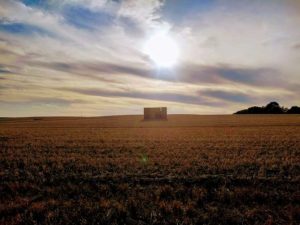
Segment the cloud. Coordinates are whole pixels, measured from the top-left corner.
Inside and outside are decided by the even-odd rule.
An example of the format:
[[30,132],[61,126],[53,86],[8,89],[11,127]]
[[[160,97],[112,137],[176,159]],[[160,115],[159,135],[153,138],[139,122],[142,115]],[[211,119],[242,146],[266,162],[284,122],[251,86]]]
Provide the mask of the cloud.
[[28,63],[28,65],[45,67],[50,69],[67,72],[75,74],[99,74],[97,75],[106,74],[122,74],[132,76],[136,76],[149,79],[162,80],[167,81],[189,83],[204,83],[215,84],[238,83],[251,86],[260,86],[279,87],[287,82],[281,79],[279,71],[271,68],[259,68],[237,67],[229,65],[217,65],[213,66],[190,64],[182,65],[173,70],[164,69],[158,70],[145,65],[126,65],[102,62],[101,61],[65,63],[61,62],[45,62],[33,61]]
[[0,63],[0,74],[15,74],[19,72],[20,72],[20,68],[16,65],[9,65]]
[[278,85],[281,81],[281,80],[278,76],[278,72],[276,69],[268,68],[255,68],[231,67],[227,65],[223,66],[222,65],[214,68],[208,68],[207,72],[215,72],[222,78],[226,80],[238,83],[242,83],[250,85],[254,85],[258,86],[265,85],[269,86]]
[[297,43],[292,46],[293,49],[298,50],[300,49],[300,43]]
[[[299,1],[294,0],[280,1],[267,1],[203,0],[199,1],[159,0],[122,1],[92,0],[51,0],[47,1],[33,0],[7,0],[0,3],[0,70],[2,91],[0,100],[10,101],[28,108],[24,102],[34,100],[28,105],[47,103],[67,108],[69,113],[78,109],[67,103],[54,100],[68,97],[73,100],[79,96],[92,102],[91,105],[97,105],[98,96],[102,96],[111,103],[101,103],[94,112],[111,104],[118,109],[121,101],[128,110],[135,104],[139,104],[144,100],[148,102],[164,101],[183,106],[187,103],[189,109],[201,105],[199,112],[206,106],[211,106],[210,112],[222,112],[226,106],[226,112],[240,105],[257,102],[274,97],[285,100],[285,104],[296,104],[299,91],[298,43],[300,19],[299,14]],[[162,30],[168,30],[170,36],[177,42],[181,52],[177,65],[173,68],[167,69],[157,68],[142,51],[145,42],[155,33]],[[47,96],[53,100],[35,99],[41,96]]]
[[231,91],[210,90],[204,90],[206,91],[199,91],[199,95],[202,95],[212,97],[217,99],[222,100],[233,102],[242,103],[247,103],[254,102],[253,100],[257,97],[253,96],[251,96],[251,95],[239,92]]
[[[6,49],[4,49],[0,48],[0,54],[5,55],[15,55],[17,54],[13,51]],[[2,41],[0,38],[0,43]]]
[[[5,64],[0,63],[0,75],[1,73],[4,74],[22,74],[22,68],[18,65],[11,64],[7,64],[3,63]],[[14,55],[13,53],[12,55]]]
[[156,21],[160,18],[160,14],[158,14],[158,10],[163,6],[164,2],[165,1],[159,0],[148,0],[140,1],[132,0],[128,0],[126,1],[120,1],[121,5],[119,11],[118,9],[118,14],[125,17],[130,17],[142,22],[146,23],[150,23]]
[[192,17],[201,13],[205,11],[209,11],[212,7],[216,5],[216,0],[200,0],[202,1],[187,0],[183,1],[179,0],[166,0],[164,5],[163,5],[161,9],[162,13],[163,20],[164,19],[178,25],[182,24],[183,22],[188,20]]
[[59,11],[63,12],[65,19],[72,24],[80,28],[94,29],[96,25],[100,26],[104,24],[110,24],[117,18],[129,18],[141,24],[141,26],[153,26],[154,24],[158,24],[158,20],[160,17],[158,10],[163,6],[164,2],[163,0],[141,0],[137,1],[133,0],[120,1],[112,0],[63,0],[39,1],[30,1],[26,0],[22,2],[27,6],[35,8],[40,8],[45,10],[54,11]]
[[145,70],[123,65],[109,63],[101,62],[79,62],[75,63],[53,62],[46,62],[33,61],[28,63],[30,66],[46,68],[53,70],[65,72],[87,78],[87,77],[98,80],[103,81],[110,83],[115,83],[118,82],[105,76],[102,75],[111,74],[126,74],[140,76],[147,76],[148,73]]
[[47,0],[43,1],[37,0],[22,0],[22,3],[29,7],[40,8],[48,10],[58,10],[64,7],[72,5],[76,5],[87,6],[93,8],[100,9],[104,7],[108,1],[104,0]]
[[31,35],[35,34],[48,35],[52,35],[51,33],[41,28],[27,24],[22,23],[18,23],[3,21],[0,20],[0,31],[14,34]]
[[99,29],[103,29],[103,27],[105,27],[113,25],[115,19],[113,15],[111,13],[103,11],[94,11],[88,8],[84,7],[74,6],[70,6],[72,7],[66,7],[63,12],[63,15],[66,22],[80,29],[94,30]]
[[0,65],[0,74],[8,74],[12,73],[9,69],[5,68]]
[[[78,31],[68,24],[64,23],[64,19],[62,15],[58,12],[53,12],[34,7],[30,7],[18,1],[8,0],[1,4],[0,13],[1,11],[1,21],[7,21],[9,22],[8,26],[12,26],[17,31],[24,31],[21,34],[27,31],[32,33],[36,33],[51,34],[53,38],[75,42],[82,41],[80,38],[83,34]],[[7,29],[12,29],[11,27]],[[73,34],[77,33],[77,35]]]
[[252,85],[259,86],[263,85],[270,86],[274,86],[278,85],[281,81],[277,70],[270,68],[259,68],[239,67],[231,65],[221,64],[212,66],[192,64],[188,64],[179,68],[178,74],[180,74],[180,79],[185,82],[192,83],[214,83],[218,84],[227,83],[238,83],[248,85]]
[[160,92],[152,92],[130,91],[131,90],[123,91],[118,91],[106,90],[94,89],[88,88],[90,89],[70,88],[62,88],[58,90],[67,91],[83,94],[86,95],[106,97],[114,97],[121,98],[119,97],[128,98],[134,98],[148,100],[156,100],[161,101],[174,102],[188,104],[201,105],[214,106],[218,105],[219,106],[223,104],[223,103],[211,101],[208,99],[199,95],[191,95],[174,93]]
[[[6,100],[0,99],[0,115],[3,116],[8,117],[41,116],[59,116],[64,115],[68,116],[73,115],[81,115],[80,113],[89,102],[84,101],[79,99],[65,99],[60,97],[54,98],[56,97],[34,97],[34,98],[18,100]],[[73,111],[69,109],[78,109],[72,113]]]
[[14,101],[0,100],[0,104],[28,104],[45,105],[64,106],[69,106],[72,104],[83,104],[87,102],[79,99],[71,99],[55,98],[37,97],[36,97],[25,100],[19,101]]

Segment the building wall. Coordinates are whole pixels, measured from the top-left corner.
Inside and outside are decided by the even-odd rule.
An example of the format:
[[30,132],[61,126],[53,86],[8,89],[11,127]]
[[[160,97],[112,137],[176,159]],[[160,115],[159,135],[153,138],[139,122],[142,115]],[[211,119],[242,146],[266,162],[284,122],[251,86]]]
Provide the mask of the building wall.
[[165,107],[157,107],[155,108],[144,108],[144,120],[158,120],[167,119],[167,108]]
[[167,107],[162,107],[161,110],[162,119],[167,119]]

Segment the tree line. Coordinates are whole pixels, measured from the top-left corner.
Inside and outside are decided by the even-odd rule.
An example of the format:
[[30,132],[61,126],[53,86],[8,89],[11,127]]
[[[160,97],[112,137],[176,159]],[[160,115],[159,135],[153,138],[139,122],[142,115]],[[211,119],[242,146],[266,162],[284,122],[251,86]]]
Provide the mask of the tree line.
[[292,106],[291,108],[286,108],[282,106],[278,105],[280,104],[276,102],[271,102],[265,106],[260,107],[256,106],[250,107],[251,108],[241,110],[236,112],[235,114],[300,114],[300,107],[296,106]]

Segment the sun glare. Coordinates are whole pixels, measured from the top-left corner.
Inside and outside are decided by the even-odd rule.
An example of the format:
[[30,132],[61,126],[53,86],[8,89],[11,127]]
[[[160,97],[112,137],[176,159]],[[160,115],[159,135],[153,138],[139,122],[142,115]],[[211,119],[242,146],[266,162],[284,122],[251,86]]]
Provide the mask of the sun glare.
[[145,45],[144,51],[154,62],[157,66],[162,67],[170,67],[176,64],[178,58],[179,52],[179,50],[177,44],[171,37],[164,33],[159,34],[155,35],[148,40]]

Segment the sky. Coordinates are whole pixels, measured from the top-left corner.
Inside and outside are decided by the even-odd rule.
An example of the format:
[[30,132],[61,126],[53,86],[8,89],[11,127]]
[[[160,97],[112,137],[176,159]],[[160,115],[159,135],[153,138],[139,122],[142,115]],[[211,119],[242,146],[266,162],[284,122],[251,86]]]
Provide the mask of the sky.
[[[300,0],[133,0],[0,0],[0,117],[55,116],[92,116],[134,114],[143,114],[143,107],[166,106],[169,113],[206,114],[228,114],[254,105],[261,106],[271,101],[276,101],[287,107],[300,104]],[[162,33],[176,44],[178,55],[175,63],[167,67],[160,65],[145,51],[145,47],[154,36]],[[159,54],[170,54],[164,50],[165,43],[154,42],[159,46]]]

